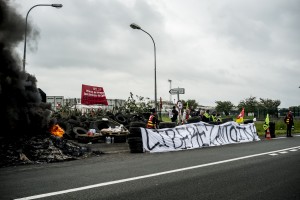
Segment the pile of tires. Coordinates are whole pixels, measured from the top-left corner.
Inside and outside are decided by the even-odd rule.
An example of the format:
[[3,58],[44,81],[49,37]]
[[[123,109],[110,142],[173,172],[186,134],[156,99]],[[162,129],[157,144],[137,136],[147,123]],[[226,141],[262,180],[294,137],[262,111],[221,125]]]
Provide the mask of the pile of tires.
[[253,123],[253,120],[246,120],[245,119],[244,124]]
[[176,124],[175,122],[161,122],[160,121],[159,126],[160,129],[167,128],[173,128],[177,125]]
[[223,123],[231,121],[234,121],[233,118],[229,117],[225,118],[223,118],[222,121]]
[[145,128],[146,126],[147,125],[143,122],[131,122],[130,124],[129,133],[127,137],[128,137],[128,142],[131,154],[132,153],[143,153],[144,151],[141,132],[140,126],[141,127]]
[[196,123],[201,121],[201,118],[198,116],[194,116],[196,117],[192,117],[188,119],[187,120],[188,125],[189,124],[192,123]]

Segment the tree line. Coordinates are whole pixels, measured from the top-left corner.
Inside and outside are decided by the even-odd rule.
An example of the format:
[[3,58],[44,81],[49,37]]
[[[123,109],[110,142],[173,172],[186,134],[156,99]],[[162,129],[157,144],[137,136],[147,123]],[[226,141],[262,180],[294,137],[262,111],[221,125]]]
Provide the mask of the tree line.
[[[280,106],[281,102],[280,100],[274,100],[266,98],[260,98],[258,99],[255,97],[250,96],[249,98],[246,98],[240,101],[238,105],[236,106],[230,101],[215,101],[216,105],[215,108],[216,112],[223,113],[235,113],[233,114],[239,113],[244,107],[245,113],[245,115],[247,115],[251,112],[253,116],[260,117],[265,117],[267,113],[268,114],[273,117],[277,117],[285,115],[288,111],[288,110],[292,110],[295,114],[296,116],[300,116],[300,105],[298,106],[293,106],[289,108],[283,109],[279,109],[278,107]],[[182,100],[184,106],[188,106],[190,108],[194,109],[199,107],[198,103],[194,100],[188,100],[186,101]]]

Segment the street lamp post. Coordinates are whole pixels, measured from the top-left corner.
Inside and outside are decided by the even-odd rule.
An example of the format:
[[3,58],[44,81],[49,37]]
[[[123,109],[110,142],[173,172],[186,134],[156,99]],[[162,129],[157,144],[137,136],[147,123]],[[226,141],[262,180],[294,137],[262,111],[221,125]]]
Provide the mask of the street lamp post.
[[30,11],[34,8],[38,6],[49,6],[57,8],[60,8],[64,5],[60,4],[38,4],[36,5],[35,5],[29,9],[29,11],[27,12],[25,24],[25,33],[24,46],[23,61],[23,71],[25,71],[26,55],[26,47],[27,31],[27,19]]
[[[172,88],[172,80],[169,79],[168,81],[170,84],[170,91]],[[170,92],[170,103],[172,103],[172,94]]]
[[130,28],[142,30],[144,32],[149,35],[153,42],[154,46],[154,90],[155,96],[154,94],[155,98],[154,96],[155,100],[154,98],[155,102],[155,108],[157,112],[157,90],[156,75],[156,46],[153,38],[149,33],[142,29],[139,25],[133,23],[129,26],[132,27]]

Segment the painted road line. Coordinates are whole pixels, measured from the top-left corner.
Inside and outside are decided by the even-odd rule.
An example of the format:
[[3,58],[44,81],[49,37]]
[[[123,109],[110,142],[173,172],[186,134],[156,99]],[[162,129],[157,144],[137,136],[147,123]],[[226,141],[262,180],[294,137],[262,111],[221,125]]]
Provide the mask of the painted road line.
[[277,139],[285,139],[287,137],[277,137],[275,138],[271,138],[276,140]]
[[112,181],[95,184],[71,189],[64,190],[53,192],[25,197],[16,199],[17,200],[28,200],[42,198],[63,194],[85,190],[102,187],[106,186],[111,185],[127,182],[144,179],[169,174],[185,171],[190,170],[216,165],[226,163],[252,158],[271,154],[275,153],[282,152],[297,148],[300,148],[300,146],[295,146],[297,147],[293,147],[279,150],[262,153],[239,157],[226,160],[218,161],[210,163],[193,166],[166,171],[140,176],[123,179]]
[[289,153],[286,151],[281,151],[277,153],[284,154]]
[[276,156],[280,154],[274,153],[273,153],[268,155],[272,156]]

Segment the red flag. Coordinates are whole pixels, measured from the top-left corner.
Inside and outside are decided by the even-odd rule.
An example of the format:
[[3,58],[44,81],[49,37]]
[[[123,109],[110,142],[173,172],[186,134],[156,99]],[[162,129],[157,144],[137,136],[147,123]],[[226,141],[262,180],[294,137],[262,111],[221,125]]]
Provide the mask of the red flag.
[[92,86],[82,84],[81,105],[82,104],[88,105],[97,104],[101,104],[108,105],[107,99],[106,98],[105,93],[102,87]]
[[239,115],[237,117],[236,122],[238,123],[242,123],[243,122],[244,114],[244,108],[243,108]]

